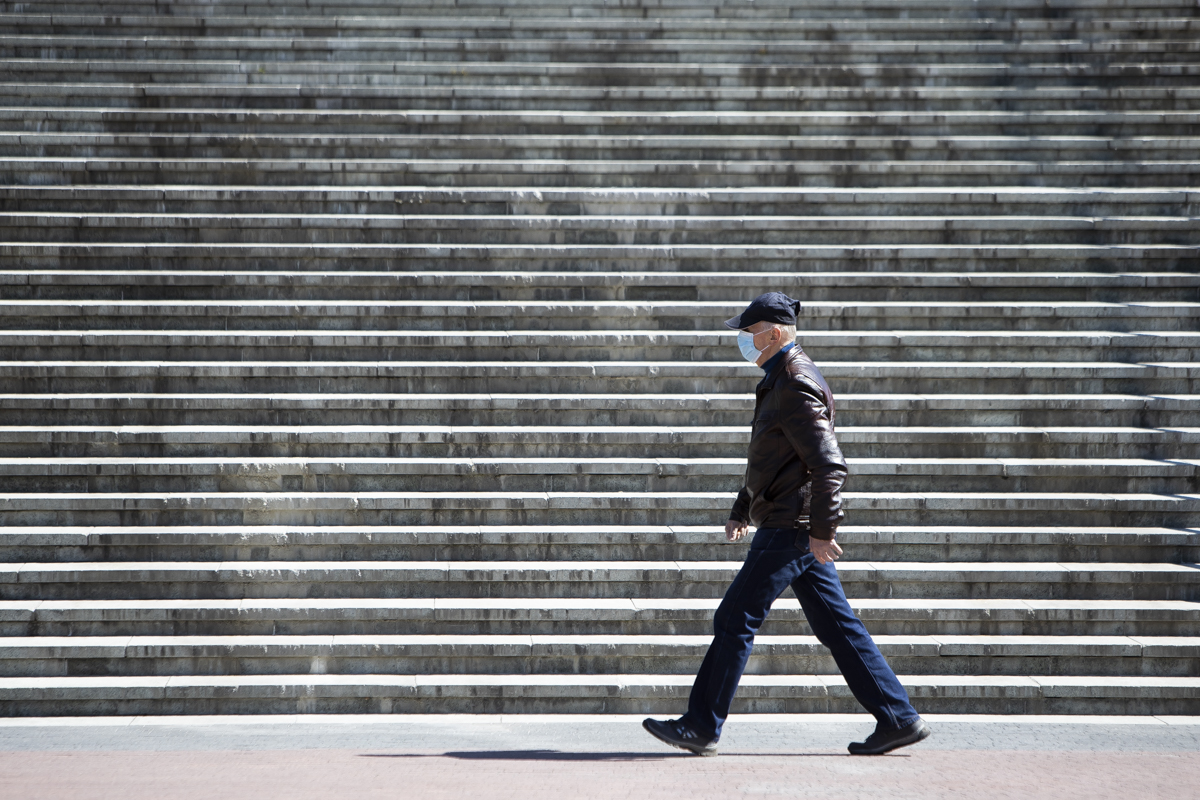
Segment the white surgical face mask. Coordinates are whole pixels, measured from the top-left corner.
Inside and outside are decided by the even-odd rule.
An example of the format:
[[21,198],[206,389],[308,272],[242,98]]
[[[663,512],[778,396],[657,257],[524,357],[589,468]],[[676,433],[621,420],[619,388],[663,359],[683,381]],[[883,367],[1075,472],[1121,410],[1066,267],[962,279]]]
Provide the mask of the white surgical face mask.
[[752,364],[756,364],[762,352],[754,347],[754,335],[746,331],[740,331],[737,337],[737,341],[739,349],[743,357]]

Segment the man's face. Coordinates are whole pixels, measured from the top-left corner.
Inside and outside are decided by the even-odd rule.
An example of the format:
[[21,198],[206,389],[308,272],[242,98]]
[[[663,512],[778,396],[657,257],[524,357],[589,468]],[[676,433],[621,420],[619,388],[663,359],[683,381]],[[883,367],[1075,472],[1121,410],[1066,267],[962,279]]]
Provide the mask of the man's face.
[[782,334],[779,330],[769,323],[761,321],[745,329],[754,335],[754,347],[761,351],[767,350],[781,338]]
[[770,323],[765,321],[757,323],[743,330],[752,334],[753,347],[761,353],[754,364],[761,366],[772,354],[772,349],[778,347],[783,335],[781,331]]

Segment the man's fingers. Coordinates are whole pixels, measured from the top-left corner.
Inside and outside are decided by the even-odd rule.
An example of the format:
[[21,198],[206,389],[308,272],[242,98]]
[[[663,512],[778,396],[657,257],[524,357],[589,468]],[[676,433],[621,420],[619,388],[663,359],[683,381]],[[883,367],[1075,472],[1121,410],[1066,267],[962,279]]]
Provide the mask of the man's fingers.
[[838,544],[832,540],[812,540],[810,543],[810,549],[814,556],[820,564],[832,563],[842,554],[842,550]]

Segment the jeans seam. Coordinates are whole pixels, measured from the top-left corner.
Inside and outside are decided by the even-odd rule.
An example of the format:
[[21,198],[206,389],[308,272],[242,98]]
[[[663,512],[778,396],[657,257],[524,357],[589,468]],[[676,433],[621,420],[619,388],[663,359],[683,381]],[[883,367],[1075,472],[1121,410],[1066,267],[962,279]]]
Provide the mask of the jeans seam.
[[[767,553],[772,552],[764,549],[756,549],[752,548],[747,551],[747,559],[739,570],[739,574],[753,566],[756,566],[758,561]],[[721,636],[714,636],[714,640],[719,640],[718,649],[713,657],[720,657],[726,648],[724,638],[727,632],[722,632]],[[740,585],[738,598],[745,593],[746,588]],[[751,650],[753,647],[753,640],[756,636],[757,630],[752,633]],[[750,556],[754,556],[754,562],[750,562]],[[710,681],[715,680],[717,676],[711,676]],[[738,602],[738,608],[745,604]],[[712,687],[705,687],[710,689]],[[724,597],[722,603],[724,603]],[[740,683],[740,677],[738,682]]]
[[[719,661],[726,648],[725,639],[727,635],[727,630],[717,631],[714,619],[714,645],[718,648],[714,654],[714,661]],[[749,549],[747,556],[747,560],[739,570],[739,574],[750,566],[749,555],[755,555],[755,563],[762,557],[758,555],[764,551]],[[713,681],[720,683],[717,675],[710,675],[709,680],[709,686],[705,686],[705,694],[713,695],[712,686]],[[738,586],[739,596],[746,590],[740,585]],[[715,735],[715,731],[705,731],[711,735]],[[721,601],[723,605],[728,595]],[[721,612],[719,606],[717,614]],[[735,576],[735,584],[737,579]]]
[[[886,699],[886,695],[873,672],[866,663],[856,647],[852,645],[850,649],[854,652],[855,657],[859,659],[860,663],[870,677],[880,697]],[[823,594],[818,590],[816,594],[846,641],[850,641],[846,634],[846,630],[839,619],[833,614],[832,609]],[[895,716],[890,708],[884,707],[884,711],[887,715],[893,728],[899,727]]]

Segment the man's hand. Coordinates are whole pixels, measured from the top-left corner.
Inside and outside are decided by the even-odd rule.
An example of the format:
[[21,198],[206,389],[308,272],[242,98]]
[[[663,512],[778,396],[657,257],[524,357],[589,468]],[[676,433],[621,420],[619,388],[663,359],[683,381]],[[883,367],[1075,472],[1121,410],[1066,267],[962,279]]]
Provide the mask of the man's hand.
[[745,522],[741,522],[730,518],[725,525],[725,533],[726,537],[729,542],[736,542],[747,534],[748,530],[748,526]]
[[833,540],[823,540],[810,537],[809,542],[810,551],[815,557],[818,562],[824,564],[834,562],[843,552],[839,545]]

